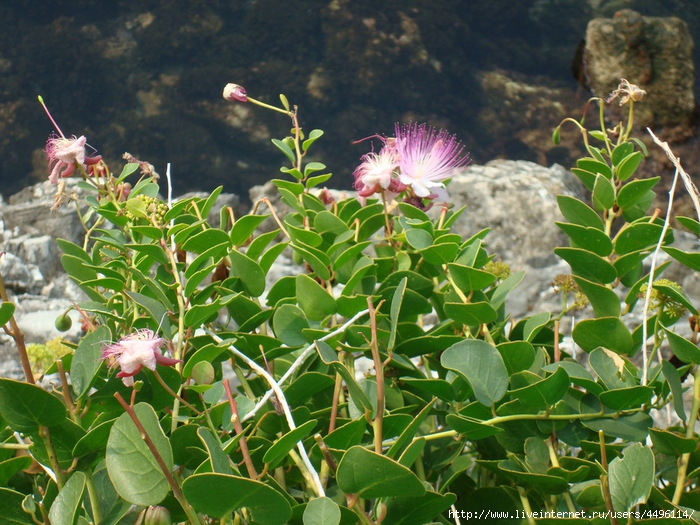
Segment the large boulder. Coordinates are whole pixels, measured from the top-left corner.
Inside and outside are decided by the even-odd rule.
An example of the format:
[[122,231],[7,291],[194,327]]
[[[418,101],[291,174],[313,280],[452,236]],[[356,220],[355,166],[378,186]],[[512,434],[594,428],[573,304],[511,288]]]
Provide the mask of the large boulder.
[[635,120],[641,125],[688,125],[695,107],[693,86],[694,82],[693,41],[687,23],[676,17],[646,17],[631,9],[624,9],[617,12],[610,18],[596,18],[590,21],[587,28],[584,61],[587,82],[596,95],[605,98],[615,89],[623,78],[647,91],[644,103],[635,106]]

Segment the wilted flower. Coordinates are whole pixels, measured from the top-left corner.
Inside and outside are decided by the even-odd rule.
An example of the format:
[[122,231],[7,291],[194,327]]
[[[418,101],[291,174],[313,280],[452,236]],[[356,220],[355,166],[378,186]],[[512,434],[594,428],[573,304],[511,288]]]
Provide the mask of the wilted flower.
[[237,84],[232,83],[228,83],[225,87],[223,91],[223,97],[227,100],[242,102],[247,102],[247,93],[246,89],[242,86]]
[[620,99],[619,104],[621,106],[630,101],[637,102],[643,99],[643,97],[648,93],[635,84],[632,84],[627,80],[623,78],[617,88],[611,93],[606,102],[609,103],[617,97]]
[[411,123],[403,126],[397,124],[395,130],[396,135],[395,144],[399,165],[399,180],[405,185],[410,187],[416,196],[422,198],[427,198],[433,195],[437,196],[436,191],[444,190],[444,181],[452,176],[456,168],[466,166],[470,161],[468,153],[463,155],[464,145],[445,130],[436,131],[433,127],[423,124]]
[[51,136],[47,142],[45,151],[47,156],[50,171],[49,180],[52,184],[57,184],[60,177],[65,178],[71,176],[77,167],[81,167],[86,170],[88,166],[95,165],[103,159],[100,155],[89,157],[85,153],[86,145],[86,136],[66,138],[62,136]]
[[106,347],[102,353],[102,359],[109,361],[109,367],[119,366],[121,370],[116,376],[121,378],[126,386],[133,386],[134,382],[133,378],[144,366],[151,370],[156,370],[156,364],[167,366],[172,366],[181,361],[162,355],[161,348],[165,340],[155,335],[150,329],[142,329],[124,337],[117,342]]
[[394,139],[385,139],[385,145],[378,153],[372,152],[363,155],[361,164],[355,170],[353,174],[355,181],[354,185],[360,197],[367,197],[375,193],[381,193],[384,189],[397,194],[406,189],[405,185],[401,184],[396,177],[395,172],[399,165],[394,143]]

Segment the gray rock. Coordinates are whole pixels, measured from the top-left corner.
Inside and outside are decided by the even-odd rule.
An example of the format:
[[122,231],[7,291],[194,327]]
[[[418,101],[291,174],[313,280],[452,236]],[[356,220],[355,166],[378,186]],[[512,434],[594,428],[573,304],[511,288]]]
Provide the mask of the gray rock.
[[693,41],[686,22],[676,17],[646,17],[628,8],[617,12],[610,18],[594,18],[587,26],[584,59],[587,81],[596,95],[605,98],[618,86],[621,77],[647,91],[644,102],[635,106],[635,122],[641,125],[689,125],[695,105],[693,86],[694,82]]

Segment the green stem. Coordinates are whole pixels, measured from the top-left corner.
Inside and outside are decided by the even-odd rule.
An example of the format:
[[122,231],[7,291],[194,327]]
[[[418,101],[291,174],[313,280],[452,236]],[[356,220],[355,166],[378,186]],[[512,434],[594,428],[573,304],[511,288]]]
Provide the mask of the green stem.
[[522,487],[518,486],[517,488],[519,497],[523,506],[523,509],[526,514],[527,520],[529,525],[536,525],[536,522],[533,516],[533,512],[526,492]]
[[41,425],[39,427],[39,434],[44,444],[51,467],[54,472],[56,478],[55,480],[59,491],[62,490],[65,483],[65,474],[60,465],[54,448],[48,427]]
[[98,524],[102,522],[102,518],[99,503],[99,498],[96,486],[95,485],[93,476],[92,471],[88,469],[85,471],[86,477],[86,482],[88,495],[92,512],[92,522]]
[[[680,458],[678,464],[678,472],[676,484],[672,500],[673,505],[678,505],[684,490],[686,481],[688,467],[691,453],[684,453]],[[692,402],[691,414],[687,422],[686,438],[691,439],[694,437],[694,429],[700,407],[700,378],[696,374],[694,383],[693,404]]]
[[367,301],[370,320],[371,334],[371,340],[370,345],[375,371],[375,375],[377,391],[377,397],[376,412],[373,422],[375,453],[382,454],[382,439],[383,419],[385,403],[385,390],[383,365],[379,351],[377,336],[376,312],[372,303],[372,297],[368,295]]

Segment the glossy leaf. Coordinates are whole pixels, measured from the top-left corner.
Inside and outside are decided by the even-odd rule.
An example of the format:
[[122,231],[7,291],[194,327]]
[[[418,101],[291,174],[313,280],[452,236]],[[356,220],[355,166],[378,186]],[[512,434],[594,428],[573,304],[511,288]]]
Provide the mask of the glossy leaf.
[[299,305],[306,315],[308,319],[319,321],[337,312],[337,307],[334,298],[322,287],[314,280],[304,274],[296,275],[296,294]]
[[258,481],[236,476],[214,473],[203,473],[190,476],[182,483],[182,490],[187,500],[195,510],[215,518],[222,518],[235,510],[246,507],[250,509],[255,522],[274,525],[287,523],[291,515],[291,506],[284,496],[267,484]]
[[[662,230],[662,226],[658,224],[643,222],[638,222],[630,225],[619,232],[615,239],[615,251],[618,255],[622,255],[644,249],[656,245],[660,237]],[[670,232],[664,242],[667,243],[673,241]]]
[[299,307],[289,304],[283,304],[278,308],[273,316],[272,321],[273,329],[277,337],[290,346],[300,346],[307,343],[306,339],[301,332],[310,326],[304,313]]
[[15,431],[30,431],[35,430],[40,426],[52,427],[61,424],[67,417],[67,410],[59,398],[38,386],[24,382],[4,378],[0,378],[0,417]]
[[585,227],[591,227],[603,231],[604,227],[603,222],[598,213],[583,202],[573,197],[565,195],[558,195],[557,200],[559,208],[563,215],[570,223]]
[[612,282],[617,278],[617,273],[613,265],[606,260],[592,252],[581,248],[557,248],[553,251],[571,266],[572,273],[598,283],[607,284]]
[[349,449],[343,456],[338,466],[336,477],[339,487],[347,494],[358,494],[362,497],[368,499],[383,497],[419,497],[425,494],[426,490],[419,478],[410,470],[402,465],[384,456],[371,451],[361,446],[356,446]]
[[14,303],[8,302],[4,302],[0,304],[0,326],[7,324],[14,313],[15,309]]
[[620,300],[615,292],[611,289],[607,287],[580,277],[573,277],[581,290],[587,297],[597,317],[619,317],[621,311]]
[[613,247],[612,241],[604,232],[597,228],[593,227],[587,227],[569,223],[561,223],[557,222],[555,223],[569,238],[573,247],[577,247],[587,249],[600,256],[605,257],[611,254]]
[[508,384],[508,373],[502,357],[496,348],[483,340],[464,340],[453,345],[444,352],[441,357],[441,364],[446,368],[456,371],[468,380],[472,387],[477,400],[484,405],[490,406],[502,399],[506,392]]
[[600,174],[596,175],[596,177],[592,193],[592,201],[595,209],[601,212],[612,208],[615,201],[615,189],[610,179]]
[[643,159],[643,156],[641,152],[636,151],[628,155],[617,164],[616,169],[618,179],[623,182],[629,179],[635,172]]
[[246,290],[252,297],[259,297],[265,290],[266,281],[265,280],[265,274],[259,264],[251,259],[246,255],[236,250],[233,250],[228,254],[231,261],[231,275],[238,277]]
[[289,453],[296,445],[300,441],[308,436],[316,425],[317,420],[313,419],[304,423],[293,430],[290,431],[273,443],[273,445],[268,449],[262,460],[269,465],[269,469],[272,470],[281,464]]
[[623,210],[631,207],[637,204],[647,193],[653,189],[660,180],[660,177],[653,177],[653,178],[634,180],[624,185],[618,192],[616,203]]
[[599,317],[601,318],[586,319],[576,324],[572,333],[573,340],[585,351],[590,352],[599,347],[603,347],[619,354],[627,354],[631,352],[632,348],[632,338],[628,328],[624,324],[618,317]]
[[667,338],[672,351],[678,359],[686,363],[700,364],[700,348],[695,344],[683,337],[665,328],[663,330]]

